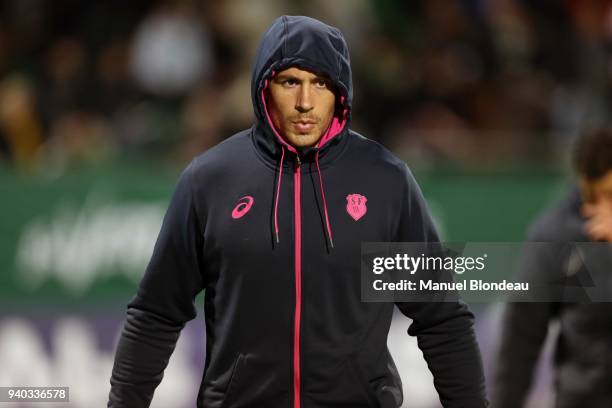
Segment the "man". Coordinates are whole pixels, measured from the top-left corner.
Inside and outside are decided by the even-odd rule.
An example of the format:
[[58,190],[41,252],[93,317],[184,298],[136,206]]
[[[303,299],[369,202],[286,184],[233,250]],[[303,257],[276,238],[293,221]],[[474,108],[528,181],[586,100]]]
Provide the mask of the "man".
[[[340,31],[311,18],[282,16],[268,29],[258,50],[252,77],[252,101],[256,116],[256,126],[237,134],[195,159],[182,174],[165,219],[150,263],[136,295],[128,307],[128,317],[118,348],[112,377],[109,407],[148,406],[184,323],[195,317],[194,296],[205,289],[205,317],[207,340],[205,368],[197,405],[206,408],[260,407],[264,408],[399,407],[402,403],[401,381],[386,345],[394,304],[360,302],[360,244],[366,241],[434,241],[439,240],[419,189],[406,165],[378,144],[348,130],[353,97],[348,49]],[[417,336],[444,407],[486,407],[480,357],[473,331],[473,316],[462,302],[397,304],[413,321],[408,333]]]
[[[547,334],[549,323],[554,320],[559,322],[560,330],[555,352],[555,377],[556,397],[555,408],[595,408],[612,406],[612,303],[593,303],[584,295],[574,301],[560,302],[546,301],[535,303],[511,303],[506,306],[493,395],[493,406],[498,408],[523,406],[532,380],[534,366]],[[573,242],[603,241],[612,242],[612,129],[603,129],[585,135],[578,141],[574,160],[579,179],[579,187],[574,189],[556,206],[547,210],[535,222],[530,230],[529,241],[551,242],[546,246],[525,254],[520,272],[525,278],[536,278],[547,275],[555,282],[566,282],[564,289],[575,296],[578,288],[570,282],[588,284],[584,277],[601,272],[607,274],[612,267],[612,258],[608,247],[600,245],[594,246],[582,257],[585,261],[576,263]],[[551,286],[541,294],[552,300],[559,286]],[[587,260],[591,270],[581,270],[581,266]]]

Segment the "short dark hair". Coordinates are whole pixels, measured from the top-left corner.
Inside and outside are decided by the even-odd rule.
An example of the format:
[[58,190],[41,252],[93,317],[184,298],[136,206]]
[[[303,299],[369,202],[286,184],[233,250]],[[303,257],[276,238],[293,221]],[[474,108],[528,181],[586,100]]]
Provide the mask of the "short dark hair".
[[576,141],[574,152],[574,166],[579,175],[584,177],[589,180],[595,180],[605,175],[608,171],[612,170],[612,127],[604,127],[584,134]]

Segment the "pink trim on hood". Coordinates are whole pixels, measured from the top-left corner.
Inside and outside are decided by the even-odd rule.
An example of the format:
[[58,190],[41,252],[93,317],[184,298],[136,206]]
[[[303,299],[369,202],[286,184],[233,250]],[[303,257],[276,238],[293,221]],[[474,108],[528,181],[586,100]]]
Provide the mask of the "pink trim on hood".
[[[318,149],[322,148],[325,144],[336,136],[342,131],[346,124],[347,120],[348,108],[344,107],[341,120],[338,117],[334,116],[330,125],[325,133],[320,140],[318,144]],[[340,102],[343,107],[345,99],[344,96],[341,95]]]

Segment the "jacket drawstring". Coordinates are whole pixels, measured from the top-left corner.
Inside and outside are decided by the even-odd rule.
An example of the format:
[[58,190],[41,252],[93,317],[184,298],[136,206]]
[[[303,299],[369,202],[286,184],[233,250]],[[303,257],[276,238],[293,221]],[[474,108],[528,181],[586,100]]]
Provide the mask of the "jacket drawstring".
[[281,144],[282,152],[281,159],[280,159],[278,176],[275,202],[274,213],[275,235],[277,244],[279,243],[279,239],[278,216],[278,208],[280,188],[282,178],[283,164],[285,152],[285,148]]
[[[315,161],[323,203],[324,214],[326,226],[326,232],[330,243],[330,247],[334,248],[331,225],[330,225],[325,193],[324,186],[319,163],[319,150],[317,150],[315,156]],[[283,166],[285,154],[285,150],[284,146],[281,146],[282,152],[279,164],[278,177],[276,189],[276,195],[274,209],[274,219],[275,237],[277,245],[280,241],[279,237],[278,216],[278,208],[280,193],[280,189],[282,178]]]
[[328,212],[326,202],[324,187],[318,159],[319,155],[319,150],[317,150],[315,156],[315,161],[317,169],[319,180],[320,188],[323,201],[324,212],[326,224],[327,232],[330,243],[331,248],[334,248],[331,228],[329,220]]

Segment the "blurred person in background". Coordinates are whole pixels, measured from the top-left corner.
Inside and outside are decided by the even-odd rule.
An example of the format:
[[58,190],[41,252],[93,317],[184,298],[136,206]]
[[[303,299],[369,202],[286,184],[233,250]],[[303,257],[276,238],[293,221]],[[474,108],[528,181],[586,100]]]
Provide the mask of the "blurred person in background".
[[4,155],[14,163],[17,168],[27,169],[35,159],[43,142],[42,125],[36,113],[35,100],[32,84],[24,77],[16,75],[0,81],[0,158]]
[[[549,322],[558,321],[560,325],[556,346],[554,363],[555,373],[555,408],[571,408],[586,407],[600,408],[612,406],[612,331],[612,303],[595,303],[585,297],[583,302],[544,302],[507,303],[502,325],[501,341],[494,380],[492,402],[495,408],[523,407],[534,375],[534,368],[549,330]],[[586,133],[578,140],[574,154],[574,162],[579,184],[559,203],[543,212],[532,224],[528,236],[529,242],[551,242],[559,244],[552,249],[527,251],[518,272],[523,277],[534,279],[548,274],[556,278],[556,282],[568,282],[579,278],[575,260],[571,259],[576,252],[568,250],[573,242],[612,242],[612,127]],[[609,247],[605,255],[588,261],[600,263],[608,273],[612,268]]]
[[[398,408],[403,402],[401,380],[386,344],[395,304],[361,302],[360,271],[362,241],[399,241],[436,242],[440,240],[419,187],[406,165],[380,145],[350,130],[353,88],[347,44],[339,30],[309,17],[283,16],[275,20],[261,41],[252,72],[251,95],[257,123],[195,158],[181,176],[167,212],[153,254],[135,297],[128,305],[127,319],[117,348],[108,407],[148,407],[185,323],[196,316],[194,298],[205,289],[206,361],[197,401],[198,407],[263,407],[326,408],[334,406]],[[401,311],[414,320],[407,332],[415,337],[433,375],[436,389],[445,408],[486,408],[483,369],[473,327],[473,315],[462,301],[395,303]]]

